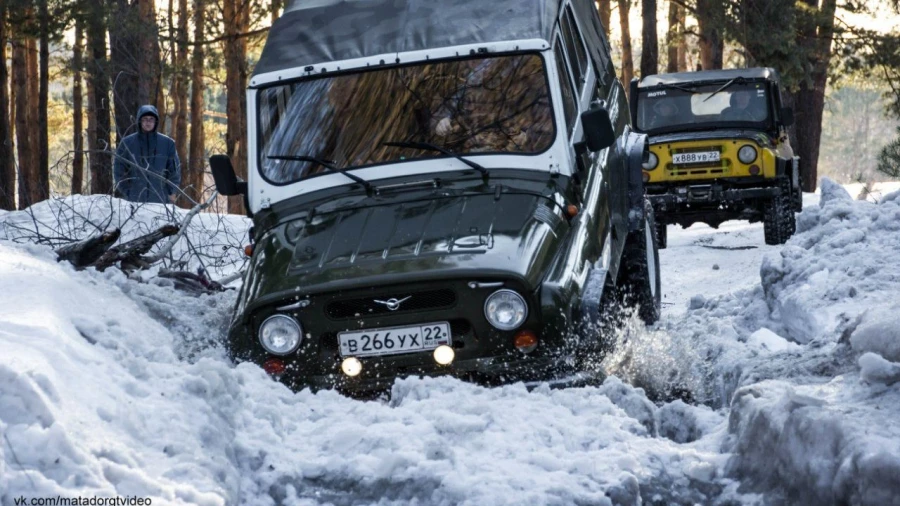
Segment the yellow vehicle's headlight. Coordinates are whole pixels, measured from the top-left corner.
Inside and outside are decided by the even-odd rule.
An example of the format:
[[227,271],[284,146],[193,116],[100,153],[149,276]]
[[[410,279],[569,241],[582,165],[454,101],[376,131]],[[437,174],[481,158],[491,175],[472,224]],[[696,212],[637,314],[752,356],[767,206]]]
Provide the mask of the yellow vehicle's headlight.
[[648,170],[652,170],[656,168],[659,164],[659,160],[657,156],[652,152],[650,152],[648,158],[646,162],[642,164],[643,169]]
[[757,156],[757,149],[750,145],[743,145],[738,152],[738,158],[743,164],[748,164],[756,160]]

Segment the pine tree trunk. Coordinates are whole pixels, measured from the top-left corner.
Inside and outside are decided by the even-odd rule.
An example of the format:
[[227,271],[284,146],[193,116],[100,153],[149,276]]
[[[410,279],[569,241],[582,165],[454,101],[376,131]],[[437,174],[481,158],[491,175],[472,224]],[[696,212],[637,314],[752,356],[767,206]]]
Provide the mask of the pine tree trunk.
[[199,203],[203,200],[205,161],[205,144],[203,120],[204,98],[204,49],[201,43],[204,36],[205,18],[205,0],[194,0],[194,42],[192,58],[191,103],[190,126],[191,130],[189,150],[189,160],[184,160],[185,172],[190,175],[190,180],[184,185],[190,197]]
[[684,35],[685,27],[685,19],[684,8],[675,1],[670,0],[668,17],[669,29],[667,36],[667,65],[666,72],[683,72],[687,70],[686,57],[686,44]]
[[35,187],[35,203],[48,199],[50,195],[49,174],[48,106],[49,80],[49,39],[51,35],[49,31],[49,20],[48,0],[39,0],[39,24],[40,28],[39,55],[39,81],[37,123],[37,148],[38,152],[36,169],[37,173],[37,183]]
[[90,158],[91,194],[107,194],[113,192],[112,169],[110,153],[110,112],[109,108],[110,80],[107,57],[106,30],[107,23],[104,5],[99,2],[89,1],[85,3],[86,35],[88,42],[88,55],[87,68],[89,87],[89,99],[88,112],[89,132],[88,141],[91,152]]
[[172,101],[172,108],[169,115],[171,120],[169,135],[174,139],[179,137],[177,117],[179,114],[179,104],[177,97],[181,93],[180,86],[180,77],[178,74],[178,44],[176,40],[177,34],[174,21],[175,17],[175,7],[174,0],[168,0],[167,21],[167,25],[170,36],[169,50],[170,64],[172,71],[169,87],[169,97]]
[[793,95],[793,105],[795,114],[794,137],[797,141],[794,145],[796,155],[800,156],[801,168],[801,186],[804,192],[812,192],[816,190],[817,184],[818,160],[821,140],[822,122],[829,65],[832,55],[832,39],[834,31],[836,0],[824,0],[819,10],[817,0],[800,0],[816,15],[803,18],[797,33],[797,44],[808,48],[813,57],[810,83],[804,80]]
[[641,69],[641,77],[658,74],[658,62],[659,58],[657,28],[657,0],[642,0],[642,46],[640,67]]
[[724,49],[724,41],[722,34],[725,17],[725,4],[719,0],[697,0],[697,7],[696,14],[698,21],[701,66],[703,70],[721,69],[723,65]]
[[157,91],[160,81],[160,70],[158,30],[156,20],[156,9],[155,0],[139,0],[137,14],[139,19],[138,44],[140,48],[138,60],[139,79],[138,84],[138,101],[140,105],[149,104],[156,105]]
[[80,15],[76,15],[74,35],[75,39],[73,49],[73,152],[71,194],[81,194],[83,190],[84,159],[83,146],[83,92],[81,75],[83,64],[83,47],[82,43],[83,37],[83,22]]
[[32,132],[28,119],[28,101],[29,97],[27,81],[28,77],[27,64],[27,46],[24,40],[16,33],[12,41],[13,52],[12,57],[12,67],[13,85],[15,89],[15,118],[16,142],[18,158],[18,209],[24,209],[31,204],[31,196],[29,190],[33,182],[31,171],[33,150],[31,148],[30,136]]
[[140,105],[140,74],[142,60],[139,35],[146,27],[141,26],[138,3],[133,4],[126,0],[110,0],[114,22],[109,23],[110,66],[113,85],[112,92],[114,105],[116,144],[124,137],[137,131],[139,127],[135,115]]
[[626,95],[630,95],[630,83],[634,74],[634,66],[633,61],[629,18],[630,4],[630,0],[617,0],[618,4],[622,41],[622,49],[623,53],[622,60],[622,83],[626,91]]
[[0,210],[15,210],[15,170],[10,115],[9,76],[6,63],[7,59],[6,42],[8,38],[6,27],[6,13],[7,9],[6,0],[0,0]]
[[[177,153],[182,164],[187,164],[187,141],[188,137],[187,118],[187,96],[186,71],[188,60],[188,21],[189,13],[187,0],[179,0],[179,24],[177,34],[177,65],[174,71],[174,77],[178,82],[178,93],[173,97],[173,101],[176,105],[175,130],[179,133],[174,139]],[[190,183],[190,174],[186,167],[181,174],[181,188],[186,188]],[[182,207],[189,208],[193,207],[193,203],[181,197],[178,201]]]
[[[30,37],[25,40],[26,53],[27,90],[27,119],[29,130],[28,136],[30,153],[29,157],[30,165],[28,169],[28,182],[29,206],[43,200],[40,164],[40,103],[39,99],[40,89],[39,83],[40,79],[39,75],[38,44],[36,39]],[[32,11],[32,20],[34,16]]]
[[598,12],[608,41],[610,35],[611,11],[611,0],[597,0]]
[[[226,72],[226,103],[227,121],[226,148],[238,177],[247,180],[246,116],[246,97],[245,93],[248,75],[246,38],[242,35],[247,31],[249,24],[249,9],[245,8],[240,0],[224,0],[223,10],[225,31],[224,49]],[[229,197],[229,212],[235,214],[243,213],[243,197]]]

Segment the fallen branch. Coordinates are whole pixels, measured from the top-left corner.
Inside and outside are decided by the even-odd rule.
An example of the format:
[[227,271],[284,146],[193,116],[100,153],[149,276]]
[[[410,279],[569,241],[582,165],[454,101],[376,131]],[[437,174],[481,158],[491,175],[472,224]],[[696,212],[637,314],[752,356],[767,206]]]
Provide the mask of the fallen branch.
[[168,224],[161,227],[155,231],[109,249],[99,258],[89,265],[101,272],[117,262],[121,262],[123,271],[149,267],[154,262],[153,257],[144,257],[140,256],[149,251],[159,240],[177,234],[180,228],[176,225]]
[[205,272],[201,267],[197,274],[185,271],[179,271],[161,270],[157,276],[161,278],[173,280],[175,288],[198,294],[208,294],[227,290],[222,284],[212,280],[207,277]]
[[82,269],[92,264],[105,254],[114,243],[119,239],[121,232],[118,228],[98,235],[95,235],[81,241],[65,245],[55,250],[58,257],[58,261],[67,261],[73,264],[77,269]]

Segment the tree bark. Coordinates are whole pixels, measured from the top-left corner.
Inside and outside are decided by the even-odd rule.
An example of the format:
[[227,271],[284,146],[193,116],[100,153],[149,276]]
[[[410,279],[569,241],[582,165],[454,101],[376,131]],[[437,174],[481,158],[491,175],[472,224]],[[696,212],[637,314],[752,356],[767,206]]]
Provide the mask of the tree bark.
[[836,0],[823,0],[820,8],[817,0],[801,0],[815,15],[801,11],[798,35],[798,43],[811,57],[812,68],[809,79],[802,81],[793,96],[793,103],[795,114],[794,134],[796,139],[795,154],[800,156],[801,168],[801,186],[804,192],[816,191],[817,183],[818,160],[821,140],[822,122],[829,65],[832,55],[832,40],[834,31]]
[[659,57],[657,29],[657,0],[642,0],[642,46],[640,67],[641,69],[641,77],[657,74]]
[[608,41],[610,35],[611,11],[611,0],[598,0],[597,2],[598,8],[598,12]]
[[40,34],[39,49],[39,81],[37,117],[37,146],[38,152],[36,169],[37,173],[37,183],[35,187],[34,203],[48,199],[50,195],[49,172],[48,108],[49,78],[49,39],[51,35],[49,25],[50,21],[47,0],[39,0],[39,30]]
[[110,0],[112,19],[116,21],[109,23],[110,64],[115,121],[116,145],[124,137],[137,131],[139,127],[135,115],[140,105],[141,92],[140,75],[142,60],[139,34],[147,28],[140,25],[140,3],[132,3],[127,0]]
[[[248,74],[246,37],[240,36],[249,29],[249,9],[239,0],[224,0],[223,11],[225,34],[224,46],[226,73],[226,103],[227,121],[226,148],[238,177],[247,180],[246,118],[246,89]],[[243,213],[243,199],[239,197],[229,197],[229,213],[238,214]]]
[[205,0],[194,0],[194,42],[192,58],[191,103],[190,126],[191,130],[189,150],[189,160],[186,160],[184,173],[190,174],[186,185],[183,178],[183,185],[192,199],[197,202],[202,201],[204,185],[205,155],[205,135],[203,121],[204,95],[204,50],[203,45],[199,43],[204,37],[205,17]]
[[85,25],[88,44],[88,55],[87,70],[90,93],[88,106],[89,130],[88,141],[91,152],[90,158],[91,194],[104,194],[113,192],[112,170],[110,152],[110,116],[109,103],[110,81],[107,57],[106,30],[107,25],[105,7],[102,2],[86,1],[85,6]]
[[81,194],[83,190],[84,158],[83,145],[83,91],[81,74],[83,65],[83,22],[80,13],[76,15],[74,35],[73,58],[73,152],[71,194]]
[[168,0],[167,19],[168,34],[170,34],[169,47],[170,68],[173,70],[169,84],[169,96],[172,100],[172,108],[167,117],[170,115],[171,125],[169,135],[174,139],[179,137],[177,117],[179,113],[179,103],[177,98],[181,91],[179,88],[180,82],[178,71],[178,57],[179,55],[177,38],[178,36],[175,26],[175,7],[174,0]]
[[29,190],[33,183],[32,169],[34,165],[32,161],[33,150],[31,140],[32,130],[29,121],[29,96],[27,60],[27,46],[24,40],[17,32],[12,41],[13,52],[12,57],[12,67],[13,85],[15,89],[15,115],[16,145],[18,153],[18,209],[26,209],[31,204],[31,195]]
[[703,70],[721,69],[723,65],[724,47],[723,31],[725,18],[725,3],[720,0],[697,0],[696,16],[698,21],[700,54],[701,65]]
[[7,4],[6,0],[0,0],[0,210],[15,210],[15,170],[10,115],[9,76],[7,68],[7,51],[6,51],[8,35],[6,28],[6,20]]
[[[177,79],[178,85],[178,93],[173,97],[173,101],[176,105],[175,126],[174,130],[179,133],[174,139],[177,153],[182,164],[187,164],[187,141],[188,137],[187,116],[187,95],[186,70],[188,63],[188,22],[189,12],[187,0],[179,0],[179,24],[177,32],[177,63],[173,73],[173,79]],[[182,170],[181,188],[186,188],[190,183],[190,175],[188,170]],[[178,200],[182,207],[188,208],[192,207],[192,203],[182,198]]]
[[667,65],[666,72],[670,73],[677,72],[683,72],[687,70],[686,57],[686,44],[684,35],[685,29],[685,17],[684,8],[675,1],[670,0],[668,19],[669,27],[667,35]]
[[623,53],[622,60],[622,83],[625,89],[626,95],[630,95],[630,83],[634,74],[634,66],[633,61],[629,18],[630,4],[630,0],[617,0],[618,4],[622,41],[622,49]]
[[155,0],[138,0],[138,13],[139,25],[138,36],[140,52],[138,58],[138,101],[140,105],[147,104],[157,105],[157,97],[161,79],[161,70],[159,56],[159,47],[158,28],[156,20],[156,9]]

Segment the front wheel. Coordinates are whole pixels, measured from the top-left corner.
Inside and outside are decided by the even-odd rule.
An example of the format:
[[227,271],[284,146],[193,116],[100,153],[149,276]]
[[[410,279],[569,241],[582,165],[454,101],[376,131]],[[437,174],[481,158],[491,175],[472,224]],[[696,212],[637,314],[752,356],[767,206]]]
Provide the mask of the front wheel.
[[765,243],[769,245],[777,245],[784,244],[794,233],[796,229],[796,217],[794,211],[795,202],[791,192],[790,183],[786,181],[781,184],[781,194],[773,198],[765,205],[764,214],[764,229]]
[[637,305],[640,318],[648,325],[655,323],[659,319],[661,308],[661,286],[659,256],[657,237],[657,228],[652,207],[649,201],[645,199],[644,206],[644,220],[641,228],[629,234],[626,243],[619,275],[620,279],[619,285],[626,305]]

